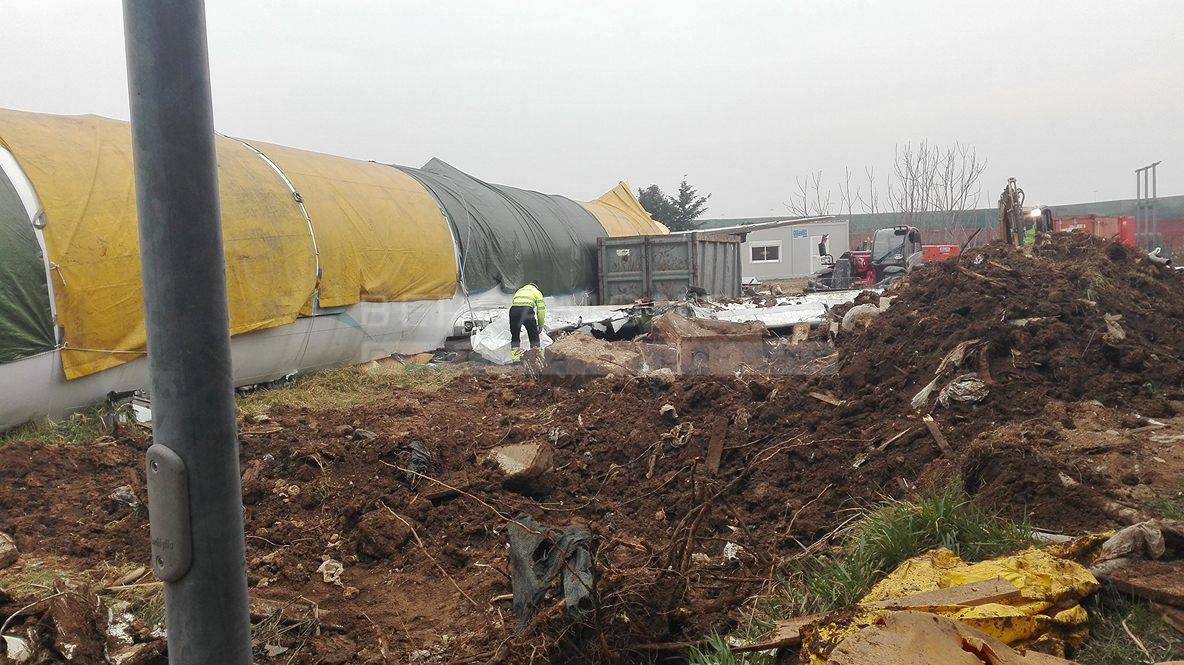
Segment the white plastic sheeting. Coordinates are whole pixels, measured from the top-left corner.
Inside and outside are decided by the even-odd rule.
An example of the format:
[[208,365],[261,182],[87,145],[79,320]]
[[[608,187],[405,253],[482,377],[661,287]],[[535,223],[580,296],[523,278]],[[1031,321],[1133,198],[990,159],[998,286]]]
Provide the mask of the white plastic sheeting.
[[[632,306],[548,306],[544,330],[540,332],[541,349],[551,345],[552,340],[548,333],[573,330],[587,326],[602,332],[617,323],[626,322],[632,315]],[[511,339],[507,307],[475,309],[462,317],[471,322],[474,328],[471,340],[472,349],[483,358],[500,365],[511,363]],[[530,346],[524,329],[521,335],[521,342],[524,349]]]
[[[505,365],[513,362],[512,355],[510,326],[507,315],[493,318],[485,327],[474,332],[471,339],[472,349],[483,358],[496,364]],[[552,340],[545,331],[540,331],[540,348],[546,348],[552,344]],[[521,340],[523,351],[530,347],[526,331],[521,330]]]
[[770,307],[745,307],[741,304],[731,304],[725,309],[718,311],[695,309],[695,314],[703,317],[736,322],[760,321],[770,328],[788,327],[801,323],[819,324],[827,318],[827,309],[852,302],[861,290],[844,290],[813,293],[800,296],[778,298],[778,304]]

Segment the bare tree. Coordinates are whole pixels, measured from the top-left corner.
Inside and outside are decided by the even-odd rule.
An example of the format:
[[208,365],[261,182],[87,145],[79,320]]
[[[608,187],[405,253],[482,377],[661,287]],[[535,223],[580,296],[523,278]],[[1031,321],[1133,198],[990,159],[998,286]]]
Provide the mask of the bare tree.
[[844,181],[838,185],[840,206],[839,212],[844,213],[849,216],[855,213],[856,206],[862,202],[861,185],[857,182],[853,184],[852,179],[852,174],[849,168],[845,167],[844,172]]
[[982,190],[981,177],[986,167],[986,162],[978,158],[975,150],[972,146],[955,142],[944,151],[939,162],[936,183],[936,209],[946,214],[944,227],[952,231],[956,229],[960,230],[965,221],[965,213],[976,206],[981,198]]
[[785,204],[786,208],[795,216],[804,217],[827,215],[831,214],[832,202],[832,194],[829,187],[823,189],[822,184],[823,178],[821,169],[804,178],[800,177],[795,178],[796,190],[790,201]]
[[[943,147],[923,140],[918,143],[909,142],[895,146],[891,171],[883,180],[883,190],[879,187],[874,167],[864,168],[864,182],[854,182],[851,169],[845,169],[844,178],[838,185],[838,214],[853,215],[858,210],[869,213],[890,212],[900,213],[903,223],[917,225],[923,222],[937,222],[947,241],[962,240],[968,213],[980,203],[982,192],[981,177],[987,166],[986,161],[979,158],[973,146],[958,141]],[[794,214],[803,216],[832,214],[832,197],[830,188],[824,185],[821,171],[817,171],[804,178],[797,178],[795,195],[787,207]]]
[[865,175],[867,182],[867,194],[863,201],[863,209],[865,213],[880,213],[880,200],[879,191],[875,179],[875,168],[871,166],[865,168]]

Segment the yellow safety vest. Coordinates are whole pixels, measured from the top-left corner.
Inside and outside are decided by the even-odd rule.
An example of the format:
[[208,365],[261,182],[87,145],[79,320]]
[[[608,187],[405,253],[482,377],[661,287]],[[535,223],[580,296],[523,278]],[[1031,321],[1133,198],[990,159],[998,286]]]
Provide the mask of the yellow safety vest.
[[533,285],[528,284],[515,291],[511,305],[518,306],[524,306],[531,307],[535,310],[538,323],[541,328],[544,324],[546,311],[546,307],[542,292]]

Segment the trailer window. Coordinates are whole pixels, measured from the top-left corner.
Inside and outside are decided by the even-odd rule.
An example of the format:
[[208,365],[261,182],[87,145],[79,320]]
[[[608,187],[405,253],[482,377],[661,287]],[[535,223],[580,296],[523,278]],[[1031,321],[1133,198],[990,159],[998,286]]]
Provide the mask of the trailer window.
[[769,243],[767,244],[755,244],[750,246],[750,256],[753,263],[780,262],[780,243]]

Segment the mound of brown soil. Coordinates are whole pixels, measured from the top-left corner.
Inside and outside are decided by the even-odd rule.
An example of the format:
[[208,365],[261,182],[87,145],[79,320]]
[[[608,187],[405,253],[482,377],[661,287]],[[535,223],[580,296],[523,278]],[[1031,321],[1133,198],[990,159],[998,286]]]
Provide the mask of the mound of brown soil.
[[[892,290],[897,299],[864,332],[840,336],[839,374],[828,377],[692,377],[614,376],[568,384],[505,375],[461,376],[433,396],[405,394],[347,411],[273,410],[274,428],[241,428],[248,573],[253,593],[280,600],[308,599],[340,630],[325,631],[291,662],[475,661],[648,662],[656,655],[646,644],[693,639],[735,627],[743,600],[762,589],[779,559],[826,535],[850,516],[849,509],[907,493],[921,478],[944,482],[957,471],[980,502],[1048,528],[1087,529],[1111,523],[1100,505],[1131,473],[1127,458],[1145,459],[1149,441],[1133,414],[1168,416],[1184,382],[1184,284],[1179,276],[1161,273],[1131,250],[1091,239],[1057,235],[1028,255],[998,245],[966,253],[961,262],[926,266]],[[125,484],[142,493],[143,441],[129,437],[113,445],[61,449],[28,442],[0,446],[0,523],[13,531],[24,552],[72,555],[82,567],[124,557],[144,561],[147,538],[143,513],[107,515],[103,500]],[[521,634],[508,603],[507,528],[521,512],[549,526],[583,525],[596,536],[597,607],[579,622],[547,609]],[[909,403],[959,341],[983,341],[958,371],[978,375],[989,386],[984,400],[959,406],[913,410]],[[501,445],[544,441],[554,449],[553,471],[525,486],[507,487],[489,452]],[[1084,415],[1055,405],[1099,399],[1098,426],[1085,435]],[[422,443],[433,459],[423,475],[411,474],[413,440]],[[326,581],[319,569],[327,558],[345,565],[340,584]],[[930,411],[950,450],[944,454],[919,416]],[[1120,475],[1090,471],[1103,453]],[[1057,482],[1063,472],[1090,488],[1086,493]]]

